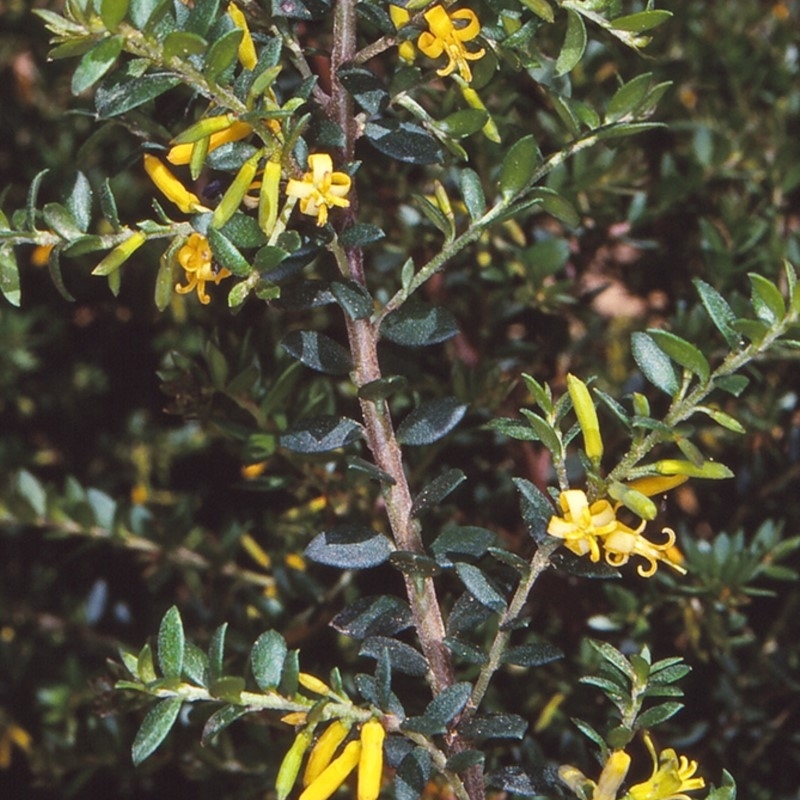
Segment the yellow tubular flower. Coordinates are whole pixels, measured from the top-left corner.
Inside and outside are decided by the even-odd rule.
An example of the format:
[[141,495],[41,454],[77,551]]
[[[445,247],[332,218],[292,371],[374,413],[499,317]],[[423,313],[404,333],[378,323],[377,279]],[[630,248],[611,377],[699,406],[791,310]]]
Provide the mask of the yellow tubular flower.
[[212,253],[207,238],[198,233],[193,233],[188,238],[186,242],[178,251],[177,260],[186,273],[188,283],[184,285],[178,284],[175,288],[178,293],[185,294],[196,289],[199,301],[206,306],[210,301],[210,297],[206,292],[206,282],[212,282],[217,286],[223,278],[229,277],[232,273],[225,268],[214,269],[212,262]]
[[586,494],[581,490],[568,490],[561,493],[559,500],[563,513],[563,517],[553,516],[550,520],[547,531],[550,535],[564,540],[564,545],[578,556],[589,553],[592,562],[600,561],[600,550],[598,538],[612,533],[620,524],[617,520],[612,505],[606,500],[597,501],[590,506]]
[[[389,11],[390,17],[396,29],[398,30],[409,22],[410,18],[410,14],[405,8],[395,5],[389,5]],[[409,39],[398,44],[398,51],[401,59],[408,63],[413,63],[416,53],[415,47]]]
[[616,800],[617,791],[626,777],[631,761],[630,757],[622,749],[611,752],[604,766],[592,796],[592,800]]
[[[222,130],[212,133],[209,138],[208,153],[224,144],[241,140],[249,136],[253,130],[250,124],[240,121],[235,121]],[[176,166],[189,164],[195,142],[189,142],[175,145],[169,150],[166,157],[169,162]]]
[[584,448],[587,456],[593,463],[598,466],[603,454],[603,444],[600,432],[599,423],[596,410],[588,388],[584,382],[572,374],[568,374],[566,379],[568,391],[584,438]]
[[298,676],[298,680],[301,686],[311,691],[321,695],[327,695],[332,693],[332,689],[322,680],[308,673],[300,672]]
[[355,740],[348,743],[341,755],[337,758],[301,793],[299,800],[327,800],[342,784],[359,762],[362,748],[361,741]]
[[663,475],[659,476],[651,476],[635,479],[628,483],[629,488],[633,489],[649,497],[667,492],[680,485],[688,480],[688,476],[684,475]]
[[329,725],[314,745],[309,756],[304,772],[302,781],[304,788],[310,785],[329,765],[336,751],[349,733],[350,725],[338,718]]
[[230,3],[228,9],[228,13],[235,25],[243,31],[243,36],[238,49],[238,57],[241,64],[245,69],[253,70],[257,63],[257,57],[254,44],[246,18],[243,13],[234,3]]
[[704,779],[700,777],[692,778],[698,767],[697,761],[689,761],[686,756],[678,757],[673,749],[665,749],[658,757],[649,735],[645,735],[645,742],[653,760],[653,773],[647,781],[633,786],[623,800],[691,800],[685,792],[703,788],[705,784]]
[[673,530],[669,528],[661,529],[667,536],[667,542],[660,544],[654,544],[639,533],[644,526],[644,522],[640,528],[634,531],[621,525],[613,532],[603,539],[606,560],[610,565],[617,567],[626,564],[632,554],[643,558],[648,562],[648,566],[639,565],[636,570],[641,577],[651,577],[656,571],[659,560],[663,562],[679,573],[686,574],[686,570],[675,560],[672,552],[676,541],[676,536]]
[[383,769],[383,744],[385,736],[385,730],[379,719],[371,719],[362,725],[360,739],[362,747],[359,763],[358,777],[357,800],[377,800],[380,791]]
[[15,723],[9,721],[5,727],[0,730],[0,769],[4,770],[10,767],[12,754],[12,744],[25,753],[29,753],[31,748],[31,737],[28,732]]
[[317,217],[317,225],[321,227],[327,223],[329,207],[349,207],[350,203],[346,198],[351,186],[351,179],[346,173],[334,172],[331,156],[323,153],[310,155],[308,159],[310,171],[305,173],[301,180],[289,179],[285,190],[288,196],[298,198],[301,212],[308,215]]
[[416,45],[426,56],[435,59],[444,54],[448,59],[447,65],[436,72],[442,76],[447,76],[457,69],[462,78],[469,83],[473,79],[468,62],[480,59],[486,53],[483,48],[473,52],[467,50],[464,43],[475,39],[481,31],[480,23],[475,13],[469,9],[460,9],[450,13],[441,6],[435,6],[423,14],[431,30],[421,33]]
[[157,157],[144,153],[144,167],[153,182],[169,201],[174,204],[184,213],[190,213],[203,208],[197,196],[185,188],[181,183]]

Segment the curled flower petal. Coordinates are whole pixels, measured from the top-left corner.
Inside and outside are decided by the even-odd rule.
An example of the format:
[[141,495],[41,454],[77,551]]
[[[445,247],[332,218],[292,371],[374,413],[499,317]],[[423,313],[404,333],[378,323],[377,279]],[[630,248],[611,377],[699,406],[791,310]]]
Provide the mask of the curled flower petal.
[[212,282],[217,286],[223,278],[229,277],[232,273],[226,268],[215,269],[213,265],[213,258],[210,246],[206,237],[198,233],[193,233],[188,238],[186,242],[179,250],[177,254],[177,261],[186,273],[187,284],[177,284],[174,289],[180,294],[187,294],[195,289],[201,303],[207,305],[210,301],[210,297],[206,291],[206,282]]
[[698,767],[697,761],[691,761],[685,756],[678,757],[675,751],[671,748],[663,750],[658,757],[649,735],[644,739],[653,760],[653,772],[648,780],[632,787],[623,800],[691,800],[684,792],[704,788],[705,782],[702,777],[693,777]]
[[467,50],[464,43],[473,40],[480,32],[481,26],[476,14],[470,9],[460,9],[449,13],[443,6],[437,5],[426,11],[423,15],[430,29],[422,33],[417,42],[418,48],[429,58],[435,59],[443,54],[447,56],[448,62],[445,66],[437,70],[437,75],[446,76],[457,70],[464,81],[471,82],[472,74],[468,62],[480,59],[486,54],[483,47],[476,51]]

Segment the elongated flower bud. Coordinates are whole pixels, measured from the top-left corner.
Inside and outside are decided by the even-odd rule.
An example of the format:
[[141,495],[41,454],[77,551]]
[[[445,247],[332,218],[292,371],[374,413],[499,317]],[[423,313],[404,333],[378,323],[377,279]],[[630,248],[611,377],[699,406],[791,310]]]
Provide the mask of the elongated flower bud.
[[303,776],[303,786],[307,787],[328,767],[335,753],[348,734],[350,725],[338,719],[331,723],[319,738],[310,753]]
[[190,213],[202,207],[198,197],[193,193],[186,189],[183,185],[158,158],[147,153],[144,156],[144,167],[153,182],[169,201],[173,203],[184,213]]
[[277,220],[279,199],[279,187],[282,170],[279,162],[268,160],[265,166],[260,189],[258,211],[258,217],[259,227],[267,236],[271,235]]
[[587,456],[595,465],[599,464],[603,454],[603,444],[600,432],[597,414],[590,393],[586,384],[574,375],[567,374],[567,386],[577,417],[579,425],[583,434],[585,451]]
[[308,673],[301,672],[298,676],[298,680],[301,686],[311,691],[321,695],[327,695],[332,693],[331,688],[322,680]]
[[109,252],[92,271],[93,275],[107,276],[111,274],[120,268],[125,261],[140,247],[145,243],[147,239],[144,233],[140,231],[136,231],[132,235]]
[[733,477],[733,472],[726,466],[718,462],[706,461],[702,464],[698,465],[686,460],[666,459],[657,462],[651,466],[661,475],[675,475],[711,479],[723,479]]
[[231,3],[228,7],[228,14],[236,26],[243,31],[243,36],[238,48],[238,58],[243,67],[249,70],[253,70],[257,63],[257,56],[254,44],[246,18],[241,10],[235,4]]
[[341,755],[332,762],[301,794],[299,800],[327,800],[342,784],[359,762],[362,746],[360,741],[355,740],[348,743]]
[[380,791],[383,769],[383,744],[385,736],[385,730],[379,719],[371,719],[362,726],[360,738],[362,748],[359,762],[358,777],[357,800],[377,800]]
[[275,787],[278,800],[284,800],[290,793],[294,785],[302,763],[303,757],[311,742],[312,733],[306,728],[298,733],[292,745],[285,755],[279,768]]
[[261,154],[260,152],[252,156],[242,165],[233,181],[228,188],[214,211],[212,219],[212,227],[218,228],[225,224],[233,215],[241,203],[244,196],[254,179]]

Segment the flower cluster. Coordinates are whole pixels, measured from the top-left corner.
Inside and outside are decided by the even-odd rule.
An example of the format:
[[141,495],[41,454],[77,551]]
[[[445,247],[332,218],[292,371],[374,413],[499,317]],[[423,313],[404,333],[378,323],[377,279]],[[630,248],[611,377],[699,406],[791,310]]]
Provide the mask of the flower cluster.
[[[668,748],[657,754],[650,736],[645,733],[644,740],[653,761],[653,772],[647,780],[632,787],[624,794],[620,796],[620,800],[692,800],[685,792],[704,788],[705,782],[702,777],[693,777],[698,770],[697,761],[691,761],[685,756],[678,757],[674,749]],[[565,765],[559,769],[559,776],[562,782],[580,797],[588,797],[592,800],[617,800],[619,790],[626,778],[631,762],[630,756],[622,749],[610,752],[597,783],[591,780],[573,766]]]
[[554,515],[550,520],[547,531],[550,535],[563,540],[566,547],[580,557],[588,553],[593,563],[601,559],[601,549],[607,563],[615,567],[623,566],[634,554],[648,561],[647,567],[641,565],[636,569],[642,577],[651,577],[656,571],[659,560],[679,572],[686,573],[675,554],[675,533],[667,527],[661,531],[667,535],[667,540],[660,544],[652,542],[642,535],[646,524],[643,520],[635,530],[618,520],[616,514],[619,506],[612,506],[608,500],[603,499],[590,504],[586,495],[582,490],[568,490],[561,493],[559,500],[562,512],[561,516]]
[[[385,730],[380,720],[373,717],[361,724],[357,738],[350,737],[353,724],[347,719],[335,719],[329,723],[321,735],[313,742],[313,726],[300,730],[281,764],[276,782],[277,800],[284,800],[291,791],[298,776],[303,758],[308,753],[301,781],[303,788],[298,800],[326,800],[340,787],[353,771],[357,769],[357,800],[377,800],[381,787],[383,772],[383,745],[385,737]],[[325,684],[312,676],[301,673],[300,680],[302,685],[320,693],[331,691]]]

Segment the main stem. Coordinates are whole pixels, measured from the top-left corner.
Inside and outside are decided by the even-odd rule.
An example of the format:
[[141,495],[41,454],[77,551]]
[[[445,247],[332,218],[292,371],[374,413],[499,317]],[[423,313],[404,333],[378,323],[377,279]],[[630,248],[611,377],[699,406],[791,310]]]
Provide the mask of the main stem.
[[[385,399],[373,400],[361,399],[360,403],[368,445],[376,466],[391,477],[392,484],[384,487],[384,499],[393,537],[399,550],[419,554],[425,553],[418,523],[411,513],[412,497],[405,470],[401,448],[397,440],[388,405]],[[455,682],[451,654],[444,644],[446,632],[434,583],[430,576],[404,575],[406,590],[421,648],[429,664],[428,681],[435,696]],[[353,161],[356,130],[352,98],[340,83],[338,73],[342,64],[352,61],[357,51],[356,32],[356,0],[338,0],[334,13],[332,55],[332,91],[327,113],[339,125],[345,137],[341,155],[345,162]],[[379,322],[366,319],[352,319],[345,315],[350,349],[354,366],[353,381],[358,388],[382,378],[377,352]],[[361,247],[345,249],[343,258],[337,258],[345,277],[366,285]],[[463,774],[464,785],[471,800],[483,800],[484,794],[481,768],[471,768]],[[456,732],[446,736],[447,751],[451,754],[466,749],[467,745]],[[354,188],[350,196],[347,223],[354,218],[359,206]]]

